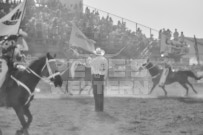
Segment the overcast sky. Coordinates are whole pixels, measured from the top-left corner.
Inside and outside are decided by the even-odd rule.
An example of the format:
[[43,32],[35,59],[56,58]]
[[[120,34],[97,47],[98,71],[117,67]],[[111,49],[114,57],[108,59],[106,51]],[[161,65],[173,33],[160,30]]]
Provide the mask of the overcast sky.
[[[153,28],[157,30],[159,30],[163,28],[167,29],[169,28],[172,32],[176,28],[177,28],[179,32],[183,31],[185,35],[192,38],[195,34],[197,38],[203,38],[203,0],[84,0],[83,3],[91,6],[108,12],[139,23]],[[129,23],[130,27],[136,27],[133,25]]]

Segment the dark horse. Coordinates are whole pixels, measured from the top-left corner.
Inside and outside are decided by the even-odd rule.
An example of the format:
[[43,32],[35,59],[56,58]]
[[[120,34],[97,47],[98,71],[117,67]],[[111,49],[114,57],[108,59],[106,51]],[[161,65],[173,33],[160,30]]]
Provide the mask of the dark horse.
[[[17,135],[22,134],[28,135],[28,129],[31,123],[33,118],[31,113],[29,109],[30,105],[30,103],[33,99],[34,97],[34,93],[33,95],[36,86],[41,79],[45,79],[41,77],[46,77],[51,81],[54,83],[55,87],[60,86],[61,88],[62,84],[62,79],[60,73],[56,73],[50,74],[50,64],[55,60],[48,52],[47,55],[36,60],[31,63],[26,69],[26,70],[21,71],[19,70],[15,71],[12,75],[8,76],[1,88],[3,93],[6,95],[5,101],[3,105],[1,106],[11,107],[14,109],[19,119],[22,126],[22,129],[17,131],[16,133]],[[28,117],[27,118],[27,122],[26,120],[24,116]],[[0,94],[0,102],[2,96]]]
[[[170,67],[169,70],[169,72],[164,85],[162,86],[160,86],[163,90],[165,94],[165,96],[167,96],[167,92],[165,88],[165,85],[171,84],[172,83],[177,82],[186,89],[186,97],[188,94],[188,89],[189,89],[187,85],[188,84],[197,95],[197,91],[194,88],[192,84],[188,81],[188,77],[194,78],[195,80],[199,80],[203,77],[197,77],[193,72],[189,70],[181,71],[175,71],[173,72]],[[161,69],[157,66],[154,66],[148,59],[147,63],[144,63],[142,66],[146,68],[149,72],[152,78],[153,85],[149,93],[150,95],[159,82],[163,71],[163,69]]]

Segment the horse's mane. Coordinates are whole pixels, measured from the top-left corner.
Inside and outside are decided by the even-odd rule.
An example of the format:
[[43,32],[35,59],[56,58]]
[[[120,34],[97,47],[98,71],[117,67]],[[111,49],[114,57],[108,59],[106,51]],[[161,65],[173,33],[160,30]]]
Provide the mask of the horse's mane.
[[149,62],[150,65],[156,70],[161,70],[159,66],[154,64],[155,63]]
[[[37,67],[40,67],[38,65],[45,61],[46,59],[45,55],[44,57],[40,57],[32,61],[28,66],[29,68],[33,70],[34,69]],[[14,76],[18,78],[18,79],[22,77],[23,75],[24,77],[26,72],[27,74],[27,71],[26,70],[20,71],[22,70],[16,70]],[[40,70],[41,69],[37,70],[40,71]]]
[[29,65],[30,68],[39,63],[40,61],[44,61],[46,58],[47,57],[44,56],[40,57],[32,61]]
[[[154,73],[158,73],[163,70],[157,65],[153,65],[155,64],[151,62],[149,62],[150,67],[148,67],[152,69],[149,70],[152,70],[150,71]],[[151,68],[151,67],[152,67],[153,68]]]

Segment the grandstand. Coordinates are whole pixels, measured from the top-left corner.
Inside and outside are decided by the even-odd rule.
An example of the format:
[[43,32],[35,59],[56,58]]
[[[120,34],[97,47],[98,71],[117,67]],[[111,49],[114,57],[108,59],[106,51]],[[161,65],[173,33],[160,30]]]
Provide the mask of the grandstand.
[[[81,0],[76,1],[70,0],[66,1],[62,0],[58,1],[54,0],[42,0],[38,1],[30,0],[27,5],[26,15],[21,26],[30,36],[26,39],[30,48],[29,53],[33,56],[38,56],[45,52],[49,51],[58,54],[58,57],[62,58],[67,57],[67,51],[63,51],[69,47],[69,42],[71,30],[71,21],[74,21],[79,28],[87,37],[96,41],[96,45],[106,50],[106,53],[111,54],[116,52],[124,46],[126,45],[128,46],[120,55],[114,58],[144,58],[148,56],[152,57],[156,60],[160,59],[161,54],[159,50],[160,50],[159,35],[158,30],[151,28],[141,24],[107,12],[84,4]],[[15,7],[21,0],[13,0],[11,1],[7,0],[1,2],[2,9],[0,13],[0,17],[4,15],[9,12],[9,9]],[[191,39],[185,41],[193,47],[194,42],[191,42]]]
[[[96,46],[99,46],[107,51],[107,53],[114,53],[124,46],[124,45],[129,44],[129,47],[122,53],[120,57],[129,57],[127,58],[133,57],[135,58],[139,56],[139,52],[147,46],[149,42],[149,38],[146,37],[145,34],[140,31],[133,31],[128,28],[125,23],[123,18],[117,23],[109,16],[112,15],[108,13],[108,16],[101,16],[99,11],[93,10],[92,11],[90,7],[84,6],[84,13],[78,12],[72,12],[66,7],[59,2],[54,7],[61,7],[56,9],[51,5],[53,5],[52,1],[47,1],[46,5],[44,0],[43,3],[38,3],[37,6],[31,2],[26,5],[32,7],[28,9],[26,16],[21,26],[29,35],[27,40],[30,47],[30,54],[35,55],[39,55],[47,51],[51,51],[60,52],[64,50],[64,47],[68,46],[68,42],[70,37],[71,27],[70,21],[74,20],[78,26],[81,30],[87,37],[96,41]],[[4,3],[8,6],[14,7],[12,3]],[[131,49],[136,50],[134,51],[129,53]],[[138,22],[136,25],[138,26]]]

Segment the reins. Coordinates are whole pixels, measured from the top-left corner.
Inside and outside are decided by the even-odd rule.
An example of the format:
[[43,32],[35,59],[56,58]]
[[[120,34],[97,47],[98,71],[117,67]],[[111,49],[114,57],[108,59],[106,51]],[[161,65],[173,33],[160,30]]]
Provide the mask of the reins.
[[[147,68],[149,71],[153,68],[157,66],[155,65],[153,65],[149,68],[146,67],[150,64],[149,63],[143,67]],[[161,73],[157,73],[157,74],[151,77],[152,79],[157,78],[160,74]]]
[[146,67],[150,64],[149,63],[143,67],[147,68],[149,70],[157,66],[154,65],[149,68]]
[[24,105],[27,105],[31,99],[31,98],[34,94],[31,92],[30,88],[29,88],[23,83],[17,79],[13,76],[11,74],[11,78],[16,82],[18,86],[22,86],[24,89],[25,87],[25,89],[29,94],[29,96],[27,100]]
[[[42,77],[30,68],[28,67],[26,67],[25,71],[28,71],[26,72],[31,73],[40,79],[47,83],[51,82],[49,80],[54,77],[58,75],[62,75],[61,74],[60,72],[52,73],[51,70],[49,63],[51,61],[55,61],[53,60],[48,60],[48,62],[46,58],[46,62],[41,71],[42,72],[47,65],[48,70],[50,75],[47,77],[46,78],[48,79],[46,79]],[[11,78],[16,82],[18,86],[22,86],[29,94],[29,96],[27,100],[24,105],[27,105],[31,99],[32,96],[34,95],[33,92],[31,92],[30,88],[22,82],[17,79],[12,75],[11,74]]]

